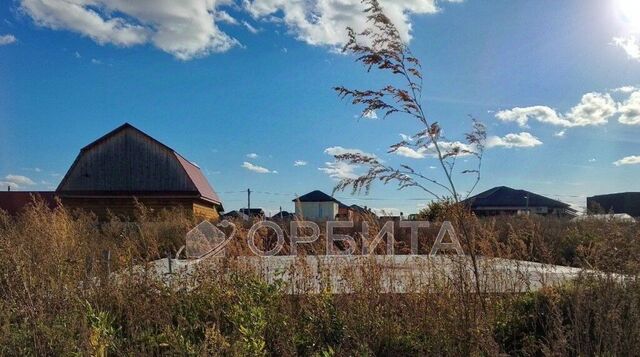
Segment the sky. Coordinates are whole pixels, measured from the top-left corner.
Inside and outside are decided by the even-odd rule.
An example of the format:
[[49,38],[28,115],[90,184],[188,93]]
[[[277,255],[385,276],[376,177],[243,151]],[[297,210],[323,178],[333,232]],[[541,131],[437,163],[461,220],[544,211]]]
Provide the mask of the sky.
[[[251,205],[272,212],[293,209],[293,198],[316,189],[330,193],[340,177],[357,175],[364,168],[335,163],[331,153],[358,151],[374,155],[390,165],[406,164],[438,180],[444,179],[435,159],[425,151],[410,150],[388,153],[389,146],[422,129],[416,121],[400,115],[382,118],[382,112],[360,117],[361,108],[338,98],[332,87],[339,85],[361,89],[378,88],[394,81],[384,74],[366,72],[352,57],[338,51],[346,38],[346,26],[363,29],[366,25],[359,0],[181,0],[11,0],[0,3],[0,187],[12,186],[14,190],[54,190],[82,147],[127,121],[198,164],[221,197],[227,211],[246,206],[246,189],[252,189]],[[486,124],[489,136],[482,164],[482,176],[475,193],[501,185],[533,191],[584,208],[587,195],[640,190],[640,2],[635,0],[497,1],[380,0],[383,7],[422,64],[424,79],[423,103],[429,120],[440,123],[449,142],[463,140],[473,117]],[[414,213],[433,198],[420,190],[376,183],[368,195],[338,192],[334,195],[347,204],[357,204],[393,213]],[[461,192],[471,188],[472,179],[457,172],[455,178]],[[471,158],[461,158],[460,170],[475,164]]]

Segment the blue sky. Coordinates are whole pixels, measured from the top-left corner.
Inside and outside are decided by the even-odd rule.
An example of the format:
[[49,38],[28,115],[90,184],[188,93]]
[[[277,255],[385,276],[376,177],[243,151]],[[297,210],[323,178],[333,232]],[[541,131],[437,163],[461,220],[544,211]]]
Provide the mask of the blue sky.
[[[363,26],[358,0],[279,1],[275,0],[233,1],[229,0],[141,1],[108,0],[90,1],[18,0],[0,4],[0,183],[24,190],[54,189],[82,146],[127,121],[199,164],[229,210],[245,206],[245,189],[253,189],[252,204],[270,210],[292,210],[292,198],[318,188],[330,193],[336,181],[328,173],[346,174],[359,168],[332,167],[331,148],[357,149],[376,155],[391,164],[407,163],[439,178],[433,157],[415,158],[386,154],[388,146],[421,128],[409,118],[357,119],[360,109],[338,99],[331,88],[336,85],[364,88],[386,85],[386,76],[365,73],[351,58],[334,51],[344,40],[344,26]],[[460,140],[470,125],[469,114],[488,125],[491,146],[485,153],[480,191],[498,185],[527,189],[583,207],[586,195],[639,190],[640,154],[640,4],[635,0],[499,1],[471,0],[435,3],[431,0],[398,0],[382,2],[423,65],[425,78],[424,102],[429,119],[440,122],[451,141]],[[411,214],[431,198],[417,190],[396,191],[395,187],[377,184],[368,196],[351,196],[349,192],[335,194],[346,202]],[[466,189],[469,179],[462,179],[459,186]]]

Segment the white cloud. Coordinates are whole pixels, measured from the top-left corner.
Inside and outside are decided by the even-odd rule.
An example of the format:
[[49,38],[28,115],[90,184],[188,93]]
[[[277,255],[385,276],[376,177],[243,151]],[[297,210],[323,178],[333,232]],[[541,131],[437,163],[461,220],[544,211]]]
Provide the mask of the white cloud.
[[543,144],[538,138],[534,136],[527,132],[522,132],[517,134],[513,133],[508,134],[502,137],[494,136],[487,138],[486,146],[489,148],[494,147],[517,148],[529,148],[541,145]]
[[258,158],[260,156],[256,153],[250,153],[246,155],[247,158],[254,159]]
[[593,163],[597,161],[595,158],[592,158],[588,160],[589,163]]
[[92,58],[91,61],[91,63],[97,65],[101,65],[102,63],[102,61],[95,58]]
[[[457,149],[461,151],[456,157],[462,157],[471,155],[470,151],[471,152],[475,152],[475,148],[468,144],[457,141],[454,142],[440,141],[439,140],[438,145],[444,156],[447,152],[451,152]],[[435,146],[432,142],[427,148],[431,154],[432,157],[437,157]]]
[[332,178],[336,180],[339,180],[347,178],[353,179],[359,177],[355,172],[359,165],[355,165],[340,161],[337,162],[326,162],[324,167],[319,168],[317,169],[324,172]]
[[20,0],[21,10],[32,18],[38,25],[54,29],[65,29],[84,35],[101,44],[112,44],[124,47],[149,43],[179,59],[185,60],[217,52],[223,52],[238,44],[238,42],[220,30],[216,24],[217,7],[230,4],[232,0],[184,0],[178,1],[160,0]]
[[240,166],[242,167],[250,171],[251,171],[262,174],[272,173],[276,174],[279,172],[275,171],[272,171],[266,168],[261,166],[255,165],[249,162],[245,162]]
[[301,166],[306,166],[308,163],[306,161],[302,160],[297,160],[295,161],[294,162],[294,166],[298,167]]
[[414,141],[413,140],[413,138],[411,136],[404,134],[401,133],[399,134],[403,141],[410,142]]
[[635,37],[628,36],[630,37],[617,37],[613,38],[613,43],[617,46],[621,48],[625,51],[629,58],[637,60],[640,60],[640,45]]
[[252,25],[246,21],[242,21],[242,23],[251,33],[256,34],[260,31]]
[[640,156],[634,156],[636,155],[632,156],[628,156],[616,161],[612,164],[616,165],[614,166],[631,165],[640,164]]
[[635,86],[624,86],[616,88],[610,91],[618,93],[624,93],[628,94],[638,90],[640,90],[640,88],[639,88]]
[[[246,12],[256,20],[279,23],[286,27],[289,34],[311,45],[329,46],[334,49],[340,48],[347,39],[346,26],[360,31],[369,26],[360,0],[163,0],[19,0],[21,11],[31,17],[37,25],[57,30],[69,30],[90,38],[99,43],[126,47],[148,43],[183,60],[219,52],[224,52],[240,43],[218,27],[219,23],[237,25],[241,24],[254,33],[259,31],[256,27],[245,21],[240,22],[225,11],[223,7],[232,7],[236,11]],[[440,10],[435,0],[380,0],[385,12],[397,27],[403,40],[410,42],[412,29],[411,15],[435,14]],[[448,0],[448,2],[460,2],[460,0]]]
[[15,184],[16,183],[5,181],[1,181],[0,179],[0,190],[7,190],[7,188],[10,188],[12,190],[16,190],[20,188],[20,186]]
[[225,11],[223,10],[217,10],[215,14],[215,20],[218,21],[233,25],[238,25],[239,23],[238,21]]
[[[398,148],[394,153],[396,155],[416,159],[422,159],[428,157],[437,158],[437,152],[433,143],[432,143],[424,147],[420,147],[416,149],[404,146]],[[470,153],[475,151],[473,147],[465,143],[457,141],[453,142],[439,141],[438,145],[443,155],[458,148],[461,152],[456,157],[462,157],[470,155]]]
[[553,135],[556,137],[565,137],[566,134],[566,130],[564,129],[554,133]]
[[416,150],[412,148],[402,146],[404,147],[399,147],[395,152],[396,155],[415,159],[421,159],[425,158],[428,150],[424,147],[421,147]]
[[0,46],[7,45],[14,43],[17,41],[16,37],[10,34],[5,34],[7,35],[0,35]]
[[640,125],[640,91],[635,91],[637,92],[632,93],[628,99],[620,105],[619,110],[621,114],[618,120],[620,123],[630,125]]
[[564,114],[557,113],[556,110],[546,106],[517,107],[509,110],[503,110],[496,113],[495,117],[500,120],[507,122],[515,122],[522,126],[526,126],[529,120],[536,120],[540,122],[565,127],[576,127],[607,124],[609,118],[616,114],[617,106],[615,102],[609,94],[591,92],[583,95],[580,103],[575,106],[568,112]]
[[5,179],[7,182],[15,184],[16,186],[20,186],[35,185],[35,182],[26,176],[9,174],[10,175],[5,176]]
[[[368,27],[366,16],[363,12],[364,7],[360,0],[315,0],[311,1],[297,0],[244,0],[244,8],[256,19],[276,20],[283,23],[296,38],[311,45],[325,45],[333,47],[341,47],[347,38],[346,27],[352,27],[357,31],[361,31]],[[439,11],[435,0],[380,0],[385,12],[397,27],[403,40],[407,42],[411,39],[411,29],[410,16],[417,14],[433,14]]]
[[348,154],[357,154],[373,158],[377,158],[377,156],[373,154],[365,152],[361,150],[357,149],[344,148],[340,146],[333,146],[335,147],[330,147],[324,150],[326,154],[334,156]]

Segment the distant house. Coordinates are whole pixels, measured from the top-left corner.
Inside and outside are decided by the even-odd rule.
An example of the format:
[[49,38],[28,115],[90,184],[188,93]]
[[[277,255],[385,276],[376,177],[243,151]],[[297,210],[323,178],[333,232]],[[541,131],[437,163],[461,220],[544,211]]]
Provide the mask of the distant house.
[[251,209],[246,208],[242,208],[238,211],[250,217],[259,217],[261,218],[265,216],[265,213],[263,209],[261,208],[249,208]]
[[295,214],[287,211],[280,211],[272,216],[270,219],[273,220],[290,220],[295,218]]
[[174,150],[129,124],[126,123],[83,148],[62,180],[56,191],[65,206],[84,209],[95,213],[100,217],[105,217],[108,211],[120,215],[131,215],[135,208],[135,199],[150,209],[159,209],[175,207],[183,208],[202,218],[217,219],[223,210],[222,202],[197,165],[189,161]]
[[576,216],[576,210],[572,209],[568,204],[549,198],[524,190],[519,190],[504,186],[500,186],[491,189],[469,198],[463,201],[476,215],[481,216],[504,215],[529,214],[530,213],[544,215],[563,217],[572,217]]
[[315,190],[293,200],[295,207],[295,214],[306,219],[321,221],[335,219],[340,213],[339,208],[341,203],[336,199],[329,195],[328,195],[321,191]]
[[239,212],[240,211],[234,210],[223,214],[222,217],[224,219],[238,219],[245,220],[245,221],[249,219],[249,217],[247,214]]
[[[626,192],[622,193],[619,193],[600,195],[589,197],[587,199],[587,206],[590,211],[596,213],[613,213],[620,214],[625,213],[633,217],[640,217],[640,192]],[[603,212],[594,212],[599,210]]]

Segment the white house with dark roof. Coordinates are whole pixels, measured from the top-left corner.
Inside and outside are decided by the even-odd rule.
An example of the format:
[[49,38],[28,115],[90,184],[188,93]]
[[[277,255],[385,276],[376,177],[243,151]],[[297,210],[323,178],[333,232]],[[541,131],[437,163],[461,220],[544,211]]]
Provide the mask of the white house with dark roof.
[[305,219],[318,221],[333,220],[339,213],[340,202],[331,196],[319,190],[315,190],[293,200],[295,207],[295,212],[296,216],[301,217]]

